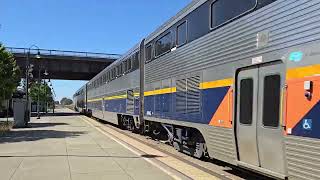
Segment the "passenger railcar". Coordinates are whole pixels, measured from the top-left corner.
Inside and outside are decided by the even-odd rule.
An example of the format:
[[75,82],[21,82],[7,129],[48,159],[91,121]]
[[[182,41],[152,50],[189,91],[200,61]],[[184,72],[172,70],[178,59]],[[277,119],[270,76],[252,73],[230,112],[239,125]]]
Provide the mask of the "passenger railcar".
[[123,128],[147,133],[158,138],[164,138],[178,150],[200,158],[204,155],[274,177],[285,179],[318,179],[320,175],[320,136],[319,132],[320,100],[320,0],[246,0],[242,1],[222,0],[199,0],[193,2],[130,50],[121,58],[100,73],[87,84],[87,109],[91,111],[93,116],[118,125]]
[[87,111],[86,104],[87,106],[87,95],[86,97],[87,93],[86,92],[87,86],[85,85],[79,89],[73,96],[73,100],[74,106],[75,111],[80,112],[81,114],[85,114],[89,113]]

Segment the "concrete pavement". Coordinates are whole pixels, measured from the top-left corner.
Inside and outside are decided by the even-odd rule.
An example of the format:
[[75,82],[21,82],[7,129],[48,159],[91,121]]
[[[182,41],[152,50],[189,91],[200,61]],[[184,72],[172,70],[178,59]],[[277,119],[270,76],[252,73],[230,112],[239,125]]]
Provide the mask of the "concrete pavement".
[[142,157],[125,148],[120,144],[112,139],[107,137],[77,116],[65,114],[62,116],[43,117],[39,120],[32,118],[31,123],[32,128],[19,129],[15,129],[4,136],[0,137],[0,180],[41,180],[48,180],[52,179],[56,180],[69,179],[79,180],[86,179],[92,180],[97,179],[115,179],[119,180],[124,179],[172,179],[172,176],[148,162]]

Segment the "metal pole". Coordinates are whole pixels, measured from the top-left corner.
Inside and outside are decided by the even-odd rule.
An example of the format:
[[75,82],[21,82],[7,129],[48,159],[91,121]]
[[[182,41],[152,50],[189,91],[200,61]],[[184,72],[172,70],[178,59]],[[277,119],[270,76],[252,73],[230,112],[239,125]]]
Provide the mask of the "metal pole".
[[9,100],[7,100],[7,115],[6,113],[7,119],[7,127],[9,124],[8,116],[9,114]]
[[29,74],[30,62],[29,57],[30,59],[30,51],[28,51],[27,55],[26,76],[26,110],[25,125],[27,125],[30,119],[29,114],[30,116],[29,109],[29,96],[28,92],[29,86]]
[[37,105],[37,119],[40,119],[40,114],[39,110],[40,106],[40,92],[41,84],[40,80],[41,72],[41,68],[39,64],[38,82],[38,90]]
[[44,81],[45,95],[45,109],[46,115],[48,113],[47,108],[48,108],[47,101],[47,86],[45,81]]

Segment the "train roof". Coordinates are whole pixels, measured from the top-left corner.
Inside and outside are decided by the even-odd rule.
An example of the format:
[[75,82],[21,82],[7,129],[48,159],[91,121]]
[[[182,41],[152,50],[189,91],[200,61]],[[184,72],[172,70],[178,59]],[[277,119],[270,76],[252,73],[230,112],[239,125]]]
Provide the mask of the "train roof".
[[108,70],[112,68],[113,66],[118,64],[125,60],[135,52],[138,50],[139,46],[139,44],[137,44],[133,47],[118,59],[112,63],[99,73],[87,83],[90,83],[98,77],[100,77],[100,75],[104,73]]
[[148,36],[146,38],[146,43],[150,42],[152,40],[163,33],[164,32],[169,28],[182,19],[194,10],[200,6],[208,0],[191,0],[193,1],[186,6],[186,7],[179,11],[176,15],[172,17],[163,24],[160,26],[153,32]]
[[[147,43],[155,38],[161,34],[173,25],[182,19],[194,10],[200,6],[208,0],[192,0],[192,2],[190,3],[184,8],[180,11],[174,16],[167,21],[156,29],[156,30],[146,37],[146,43]],[[110,69],[115,65],[125,60],[131,55],[139,49],[139,46],[140,42],[139,42],[118,59],[111,64],[103,70],[88,82],[89,84],[102,74],[106,72],[106,71]]]
[[73,97],[82,90],[85,89],[87,83],[85,84],[74,93]]

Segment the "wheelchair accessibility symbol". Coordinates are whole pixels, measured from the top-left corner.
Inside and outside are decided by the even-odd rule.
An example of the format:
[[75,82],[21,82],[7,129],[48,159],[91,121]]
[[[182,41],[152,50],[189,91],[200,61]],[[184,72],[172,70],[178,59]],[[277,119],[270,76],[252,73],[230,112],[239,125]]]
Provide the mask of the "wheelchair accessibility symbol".
[[303,125],[302,125],[304,130],[312,130],[312,119],[304,119],[303,121]]

